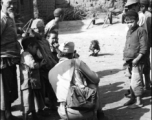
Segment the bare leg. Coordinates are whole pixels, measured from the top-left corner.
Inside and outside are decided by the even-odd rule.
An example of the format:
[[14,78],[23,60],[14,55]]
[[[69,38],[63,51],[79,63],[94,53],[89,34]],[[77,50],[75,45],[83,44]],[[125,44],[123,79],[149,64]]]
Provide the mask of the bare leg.
[[28,120],[28,113],[23,113],[23,120]]
[[6,120],[5,111],[1,111],[0,120]]

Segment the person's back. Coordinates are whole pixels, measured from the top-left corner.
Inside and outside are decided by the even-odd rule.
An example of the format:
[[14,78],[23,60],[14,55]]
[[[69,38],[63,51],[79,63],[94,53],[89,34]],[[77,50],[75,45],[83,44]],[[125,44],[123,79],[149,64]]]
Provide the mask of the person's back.
[[[59,48],[60,52],[58,54],[59,58],[59,62],[55,67],[50,70],[49,75],[49,80],[52,85],[54,91],[55,91],[58,101],[60,104],[58,111],[59,114],[62,119],[68,119],[68,117],[72,120],[79,120],[88,118],[93,117],[94,111],[95,109],[88,110],[90,109],[83,110],[78,109],[80,108],[75,109],[68,107],[66,107],[67,98],[70,86],[71,86],[71,81],[72,79],[72,83],[81,89],[86,88],[88,88],[87,82],[91,83],[95,86],[97,87],[99,82],[99,80],[98,76],[95,72],[91,71],[89,67],[82,61],[78,59],[71,59],[73,58],[74,48],[74,43],[70,42],[66,43],[64,43],[59,46]],[[80,79],[80,75],[78,71],[80,71],[84,73],[87,77],[89,81],[85,81],[85,79]],[[98,107],[96,108],[99,113],[101,113],[100,102],[98,100],[97,104]],[[101,115],[103,114],[99,114]]]

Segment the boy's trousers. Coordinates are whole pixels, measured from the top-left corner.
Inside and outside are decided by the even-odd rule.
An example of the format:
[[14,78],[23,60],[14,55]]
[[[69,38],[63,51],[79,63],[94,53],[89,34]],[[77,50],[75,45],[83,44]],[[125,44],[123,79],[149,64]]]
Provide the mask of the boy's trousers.
[[144,65],[143,64],[138,64],[136,67],[132,67],[132,72],[131,81],[130,85],[133,91],[135,96],[142,96],[143,90],[143,71]]

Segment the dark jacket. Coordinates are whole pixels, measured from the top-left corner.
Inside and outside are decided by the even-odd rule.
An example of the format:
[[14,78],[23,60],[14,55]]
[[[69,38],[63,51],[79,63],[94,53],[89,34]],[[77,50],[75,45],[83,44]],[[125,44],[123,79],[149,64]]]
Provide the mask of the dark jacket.
[[140,61],[143,62],[147,55],[148,47],[149,46],[148,43],[148,38],[146,30],[141,27],[137,26],[135,28],[128,30],[128,32],[126,38],[126,42],[123,54],[124,60],[126,61],[135,59],[139,54],[143,54],[144,55],[141,59]]

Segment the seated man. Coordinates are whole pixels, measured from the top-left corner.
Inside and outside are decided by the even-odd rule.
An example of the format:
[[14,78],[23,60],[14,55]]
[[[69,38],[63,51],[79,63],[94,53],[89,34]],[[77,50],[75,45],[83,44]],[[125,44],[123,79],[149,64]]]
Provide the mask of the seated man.
[[[71,82],[71,80],[75,81],[73,83],[80,87],[84,87],[86,85],[87,88],[88,86],[85,84],[84,84],[83,80],[79,79],[78,76],[79,73],[75,72],[77,68],[81,71],[87,76],[88,80],[88,81],[85,82],[89,82],[98,89],[99,78],[97,74],[95,72],[91,71],[89,67],[82,61],[78,59],[73,59],[74,47],[74,43],[72,42],[66,42],[68,43],[64,43],[59,46],[59,51],[58,55],[59,59],[59,63],[53,68],[50,70],[49,75],[49,81],[52,85],[54,91],[55,91],[58,101],[60,104],[60,106],[58,108],[58,112],[61,118],[67,120],[65,119],[76,120],[86,119],[88,118],[95,117],[94,115],[95,111],[94,109],[92,110],[80,110],[71,108],[66,106],[67,97]],[[103,120],[104,115],[101,109],[100,100],[99,95],[98,95],[96,105],[97,107],[95,108],[97,112],[97,116],[98,120]],[[73,61],[75,61],[75,63],[73,66]],[[97,92],[98,94],[98,91]]]

